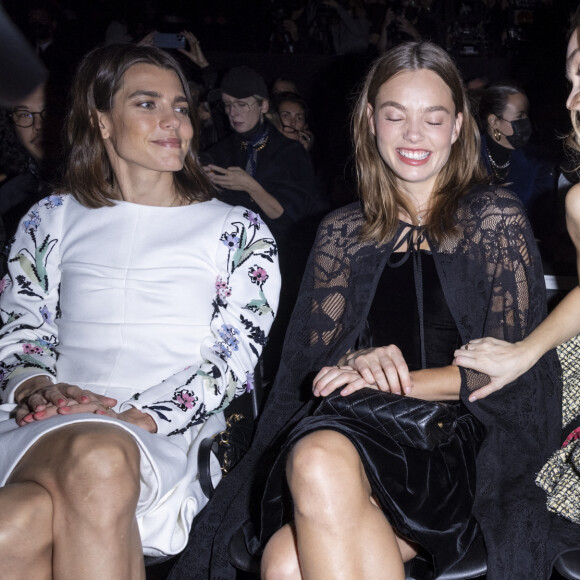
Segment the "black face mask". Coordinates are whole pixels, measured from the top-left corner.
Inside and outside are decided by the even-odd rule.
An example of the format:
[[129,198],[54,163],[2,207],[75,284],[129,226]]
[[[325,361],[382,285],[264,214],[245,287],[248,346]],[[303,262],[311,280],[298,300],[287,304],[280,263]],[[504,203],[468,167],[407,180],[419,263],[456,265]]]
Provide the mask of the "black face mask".
[[515,120],[510,123],[513,129],[514,134],[505,136],[507,140],[514,149],[523,148],[529,141],[533,131],[530,119],[526,118],[523,119]]

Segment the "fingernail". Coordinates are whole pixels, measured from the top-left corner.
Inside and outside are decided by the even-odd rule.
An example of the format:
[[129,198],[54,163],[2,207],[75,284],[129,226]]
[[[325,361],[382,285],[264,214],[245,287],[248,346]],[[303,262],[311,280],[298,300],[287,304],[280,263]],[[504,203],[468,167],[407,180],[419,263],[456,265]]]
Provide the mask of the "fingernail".
[[473,395],[469,397],[469,401],[472,402],[473,402],[477,401],[477,397],[474,395]]
[[62,406],[62,405],[66,404],[66,400],[61,398],[59,400],[58,398],[57,404],[58,406]]
[[87,396],[81,396],[81,397],[80,401],[84,403],[89,402],[89,397]]
[[411,387],[407,387],[406,386],[405,391],[408,395],[411,391],[412,390]]

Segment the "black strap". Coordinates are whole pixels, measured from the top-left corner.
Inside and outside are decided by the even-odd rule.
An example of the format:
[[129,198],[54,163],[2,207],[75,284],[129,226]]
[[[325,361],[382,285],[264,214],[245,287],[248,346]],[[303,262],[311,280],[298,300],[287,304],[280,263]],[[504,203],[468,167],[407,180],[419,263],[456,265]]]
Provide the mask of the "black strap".
[[202,440],[198,450],[198,476],[201,488],[205,496],[209,499],[214,495],[215,489],[211,477],[211,455],[213,446],[217,443],[214,438],[209,437]]

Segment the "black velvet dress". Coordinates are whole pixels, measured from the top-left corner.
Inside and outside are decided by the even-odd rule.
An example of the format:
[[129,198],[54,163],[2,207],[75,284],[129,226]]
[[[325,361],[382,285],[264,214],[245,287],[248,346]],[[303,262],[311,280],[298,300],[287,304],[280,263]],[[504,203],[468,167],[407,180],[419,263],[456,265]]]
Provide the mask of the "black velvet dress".
[[[362,459],[372,489],[388,519],[399,534],[419,544],[422,549],[419,557],[426,560],[437,574],[449,568],[461,558],[479,531],[472,510],[475,489],[476,455],[485,436],[485,429],[460,401],[448,402],[449,411],[455,415],[454,429],[448,439],[431,452],[401,445],[362,421],[325,415],[306,417],[293,430],[269,478],[262,506],[262,542],[291,517],[291,505],[282,499],[287,492],[281,484],[287,452],[298,439],[315,430],[333,429],[347,436],[356,447]],[[451,362],[454,350],[462,344],[460,336],[446,301],[431,252],[422,251],[418,253],[393,253],[381,276],[367,319],[366,330],[357,347],[396,345],[401,349],[410,370],[447,366]]]

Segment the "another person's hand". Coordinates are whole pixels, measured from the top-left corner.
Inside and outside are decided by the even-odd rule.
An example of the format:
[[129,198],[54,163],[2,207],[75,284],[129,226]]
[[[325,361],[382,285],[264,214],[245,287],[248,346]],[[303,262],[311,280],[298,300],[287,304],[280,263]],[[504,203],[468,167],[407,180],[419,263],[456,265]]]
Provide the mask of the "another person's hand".
[[[23,393],[15,398],[18,402],[15,417],[18,425],[22,426],[28,423],[46,418],[43,414],[48,408],[55,407],[48,415],[54,415],[58,410],[71,405],[84,404],[93,404],[105,407],[112,407],[118,403],[116,399],[84,390],[77,386],[65,383],[50,383],[46,377],[34,377],[21,385]],[[38,384],[44,380],[44,384]]]
[[285,31],[289,33],[293,41],[295,42],[299,40],[298,28],[296,22],[290,19],[286,19],[282,21],[282,26]]
[[396,17],[395,13],[392,8],[393,7],[389,7],[385,13],[385,17],[383,23],[383,28],[387,28],[395,19]]
[[208,164],[204,169],[210,180],[217,186],[227,189],[239,191],[250,191],[256,182],[246,171],[239,167],[233,166],[226,169],[216,165]]
[[154,30],[145,35],[141,40],[140,39],[137,43],[138,46],[154,46],[154,43],[156,31]]
[[419,42],[421,39],[421,35],[412,23],[404,17],[400,16],[397,19],[398,25],[398,29],[402,32],[412,37],[415,41]]
[[459,366],[475,370],[490,376],[490,382],[485,386],[473,392],[469,398],[470,402],[481,399],[502,388],[516,379],[530,368],[535,362],[530,354],[529,350],[523,342],[511,343],[493,338],[487,337],[479,339],[473,339],[459,349],[455,350],[453,364]]
[[298,140],[305,148],[308,152],[312,148],[314,141],[314,136],[312,132],[308,130],[297,131]]
[[202,51],[200,43],[191,31],[182,31],[181,33],[185,38],[190,49],[179,49],[179,51],[190,59],[195,64],[202,69],[210,65]]
[[339,362],[339,366],[348,366],[358,372],[364,381],[370,385],[376,385],[379,390],[400,394],[404,392],[409,395],[413,386],[413,381],[405,360],[399,348],[395,344],[390,346],[365,349],[352,352],[344,356]]

